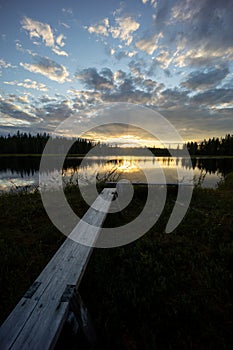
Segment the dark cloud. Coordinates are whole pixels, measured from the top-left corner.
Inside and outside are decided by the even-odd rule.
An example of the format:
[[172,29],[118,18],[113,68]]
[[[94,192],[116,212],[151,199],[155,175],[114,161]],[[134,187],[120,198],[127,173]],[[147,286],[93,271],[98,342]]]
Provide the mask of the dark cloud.
[[233,104],[233,89],[226,89],[220,88],[218,89],[211,89],[207,91],[198,94],[194,96],[191,100],[195,103],[208,106],[213,106],[230,103]]
[[118,101],[132,103],[144,104],[146,105],[151,102],[152,98],[151,94],[143,91],[141,90],[129,90],[123,91],[125,90],[120,90],[111,94],[103,96],[103,100],[106,102],[120,102]]
[[54,98],[52,98],[47,95],[44,95],[38,100],[43,104],[54,102],[57,100]]
[[126,59],[129,58],[136,57],[137,55],[137,51],[133,50],[134,51],[130,51],[126,50],[127,51],[121,50],[117,50],[117,51],[113,53],[115,54],[111,54],[111,51],[110,53],[111,57],[113,55],[115,56],[113,57],[119,61],[124,58]]
[[[197,42],[210,40],[215,47],[224,46],[228,46],[233,44],[233,29],[232,22],[233,4],[232,0],[198,0],[194,1],[186,0],[157,0],[155,27],[158,31],[164,31],[167,27],[168,24],[173,26],[173,32],[177,36],[184,36],[188,38],[193,42]],[[171,37],[174,37],[170,31]]]
[[147,79],[142,76],[139,66],[134,65],[133,60],[131,63],[131,70],[136,74],[126,73],[121,70],[117,71],[114,74],[110,69],[106,68],[102,69],[99,73],[95,68],[90,68],[82,70],[77,73],[77,78],[83,83],[86,88],[95,92],[99,92],[101,100],[106,102],[123,101],[135,103],[140,103],[144,104],[152,103],[152,101],[155,97],[158,90],[161,89],[161,85],[151,79]]
[[128,65],[129,68],[133,75],[138,76],[139,76],[145,73],[146,62],[142,59],[141,58],[137,60],[131,60]]
[[186,139],[192,140],[195,136],[195,140],[200,141],[205,138],[222,135],[226,135],[226,130],[233,130],[232,110],[226,112],[222,110],[218,111],[212,111],[212,113],[207,109],[203,109],[199,110],[190,105],[191,106],[185,105],[187,106],[181,105],[183,106],[178,106],[174,109],[166,109],[160,108],[159,112],[171,122],[177,129],[181,135]]
[[218,68],[212,69],[206,72],[198,71],[192,72],[188,77],[188,79],[181,84],[184,87],[191,90],[204,90],[209,89],[209,88],[218,86],[224,78],[228,75],[229,71],[228,67],[223,67],[225,68]]
[[[7,118],[12,118],[12,122],[14,119],[21,122],[23,124],[34,123],[38,123],[41,119],[33,113],[28,110],[25,108],[23,108],[16,104],[16,103],[18,99],[16,98],[15,97],[15,102],[13,102],[13,96],[15,95],[11,95],[11,97],[10,101],[3,99],[5,98],[0,97],[0,106],[1,114],[2,118],[6,117],[5,122],[6,124],[7,122]],[[11,124],[10,119],[9,120],[9,124]]]
[[157,2],[156,21],[156,25],[159,29],[163,29],[171,15],[171,11],[174,4],[174,1],[172,0],[158,0]]
[[[147,62],[143,59],[141,58],[136,60],[136,59],[130,61],[128,65],[129,68],[133,75],[138,76],[140,76],[144,75],[151,78],[151,77],[155,77],[158,75],[159,69],[162,64],[156,59],[158,58],[153,58],[151,61]],[[163,72],[167,77],[171,75],[170,71],[166,68],[162,67]]]
[[71,89],[67,91],[68,93],[73,95],[74,96],[73,101],[73,109],[78,110],[84,110],[95,106],[99,103],[102,102],[101,95],[101,93],[96,91],[87,91]]
[[206,42],[206,47],[211,47],[215,49],[226,47],[233,46],[233,28],[232,24],[233,4],[232,0],[199,0],[197,1],[191,3],[194,7],[196,6],[199,10],[194,13],[191,22],[193,30],[188,33],[188,37],[193,41],[198,42],[202,41]]
[[124,80],[127,76],[127,75],[124,71],[120,70],[119,69],[116,73],[116,78],[120,80]]
[[76,112],[71,100],[50,98],[47,96],[42,96],[37,99],[33,99],[34,103],[33,104],[31,100],[27,103],[23,101],[20,101],[18,96],[12,94],[4,98],[0,97],[0,106],[2,121],[1,125],[7,128],[11,127],[16,130],[24,128],[27,128],[28,131],[36,130],[45,131],[51,131],[66,118],[70,116]]
[[176,53],[172,60],[180,67],[187,66],[209,66],[216,64],[228,62],[232,60],[233,56],[233,28],[232,24],[233,4],[233,0],[198,0],[194,1],[186,0],[179,0],[175,1],[167,0],[158,0],[155,12],[154,31],[157,35],[164,34],[161,40],[163,46],[170,52]]
[[144,89],[146,89],[147,92],[151,92],[160,90],[160,88],[161,88],[159,84],[151,79],[146,79],[143,81]]
[[101,75],[107,79],[112,82],[113,80],[113,72],[108,68],[107,67],[103,68],[100,72],[100,76]]
[[64,120],[64,119],[69,117],[75,112],[72,106],[68,100],[64,100],[62,101],[58,101],[54,103],[50,103],[45,105],[43,108],[43,112],[46,120],[50,123],[59,123]]
[[97,68],[88,68],[86,69],[80,70],[80,71],[76,73],[76,77],[82,82],[86,88],[91,89],[103,91],[105,91],[109,90],[113,88],[113,76],[111,70],[107,68],[102,69],[99,74],[96,69]]
[[116,59],[120,61],[122,59],[126,57],[128,57],[126,52],[124,51],[117,51],[114,56],[115,56]]
[[161,97],[159,101],[162,108],[176,108],[179,106],[184,106],[190,103],[190,99],[188,95],[189,91],[182,90],[177,88],[173,88],[175,89],[167,89],[161,92]]
[[130,91],[136,90],[135,89],[135,88],[133,80],[129,78],[125,78],[127,79],[124,79],[123,83],[119,86],[119,91],[123,93],[127,93],[126,94]]

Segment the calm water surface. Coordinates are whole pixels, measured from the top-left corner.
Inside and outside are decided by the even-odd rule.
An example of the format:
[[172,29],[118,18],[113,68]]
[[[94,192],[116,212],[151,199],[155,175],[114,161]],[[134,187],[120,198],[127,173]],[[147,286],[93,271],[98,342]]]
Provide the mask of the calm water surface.
[[[77,184],[77,178],[80,184],[85,184],[97,177],[101,180],[115,181],[124,178],[128,179],[133,182],[147,182],[145,174],[155,182],[161,183],[161,173],[165,174],[166,183],[177,183],[177,168],[184,169],[187,175],[193,168],[194,180],[195,183],[199,182],[204,187],[216,187],[219,181],[229,172],[233,170],[233,158],[196,158],[192,159],[192,169],[186,158],[156,157],[139,157],[125,156],[113,157],[97,158],[86,158],[84,163],[83,158],[73,157],[67,158],[64,164],[62,175],[65,183],[71,181]],[[37,186],[39,181],[39,175],[40,157],[13,156],[15,157],[0,157],[0,190],[5,191],[26,186]],[[56,163],[51,158],[49,171],[43,176],[44,182],[47,186],[54,184],[58,175],[58,171],[56,168]]]

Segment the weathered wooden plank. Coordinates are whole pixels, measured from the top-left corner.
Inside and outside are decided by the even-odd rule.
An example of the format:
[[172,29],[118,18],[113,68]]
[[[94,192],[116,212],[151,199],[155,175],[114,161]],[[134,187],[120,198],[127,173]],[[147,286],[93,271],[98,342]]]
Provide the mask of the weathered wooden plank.
[[[92,246],[97,238],[113,197],[115,189],[109,188],[103,191],[97,198],[91,207],[71,233],[44,269],[37,279],[38,287],[30,299],[24,298],[20,301],[4,323],[0,330],[0,342],[2,350],[9,349],[44,349],[52,349],[55,344],[68,313],[69,307],[68,302],[61,302],[61,298],[67,284],[78,286],[80,282],[92,251]],[[73,240],[78,238],[84,240],[89,246],[81,245]]]

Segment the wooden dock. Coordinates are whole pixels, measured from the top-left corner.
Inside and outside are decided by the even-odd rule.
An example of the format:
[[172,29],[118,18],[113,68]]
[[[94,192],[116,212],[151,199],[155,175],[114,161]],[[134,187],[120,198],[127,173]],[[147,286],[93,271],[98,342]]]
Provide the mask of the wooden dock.
[[[105,188],[96,199],[93,204],[56,253],[5,321],[0,329],[0,350],[48,350],[54,348],[64,325],[71,313],[75,317],[77,322],[87,336],[91,336],[91,326],[89,330],[87,312],[77,291],[81,280],[92,252],[95,241],[97,240],[111,203],[115,196],[116,188]],[[87,245],[82,245],[77,242],[80,237],[85,238]]]

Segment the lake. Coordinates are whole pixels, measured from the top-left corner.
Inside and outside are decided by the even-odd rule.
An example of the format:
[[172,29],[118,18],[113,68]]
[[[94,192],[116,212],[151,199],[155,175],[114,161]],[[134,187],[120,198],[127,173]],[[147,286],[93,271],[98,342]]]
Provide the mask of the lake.
[[[192,170],[188,163],[187,159],[178,157],[177,158],[167,157],[151,157],[115,156],[113,157],[105,157],[101,158],[93,157],[89,157],[85,158],[85,164],[82,157],[67,157],[65,161],[62,174],[65,183],[71,181],[76,182],[78,177],[80,183],[85,184],[92,178],[97,176],[101,180],[115,181],[120,179],[125,178],[133,182],[146,182],[145,173],[149,175],[153,173],[154,178],[160,182],[160,178],[161,170],[164,174],[166,179],[166,183],[172,184],[177,183],[177,167],[184,169],[187,173]],[[37,186],[39,181],[39,175],[40,157],[28,156],[0,156],[0,191],[6,191],[13,189],[17,189],[27,186]],[[198,157],[192,159],[192,165],[195,183],[200,183],[202,187],[216,187],[219,181],[229,172],[233,170],[233,158],[216,158]],[[51,160],[50,168],[47,174],[45,174],[44,181],[49,183],[50,179],[54,179],[58,174],[58,170]]]

